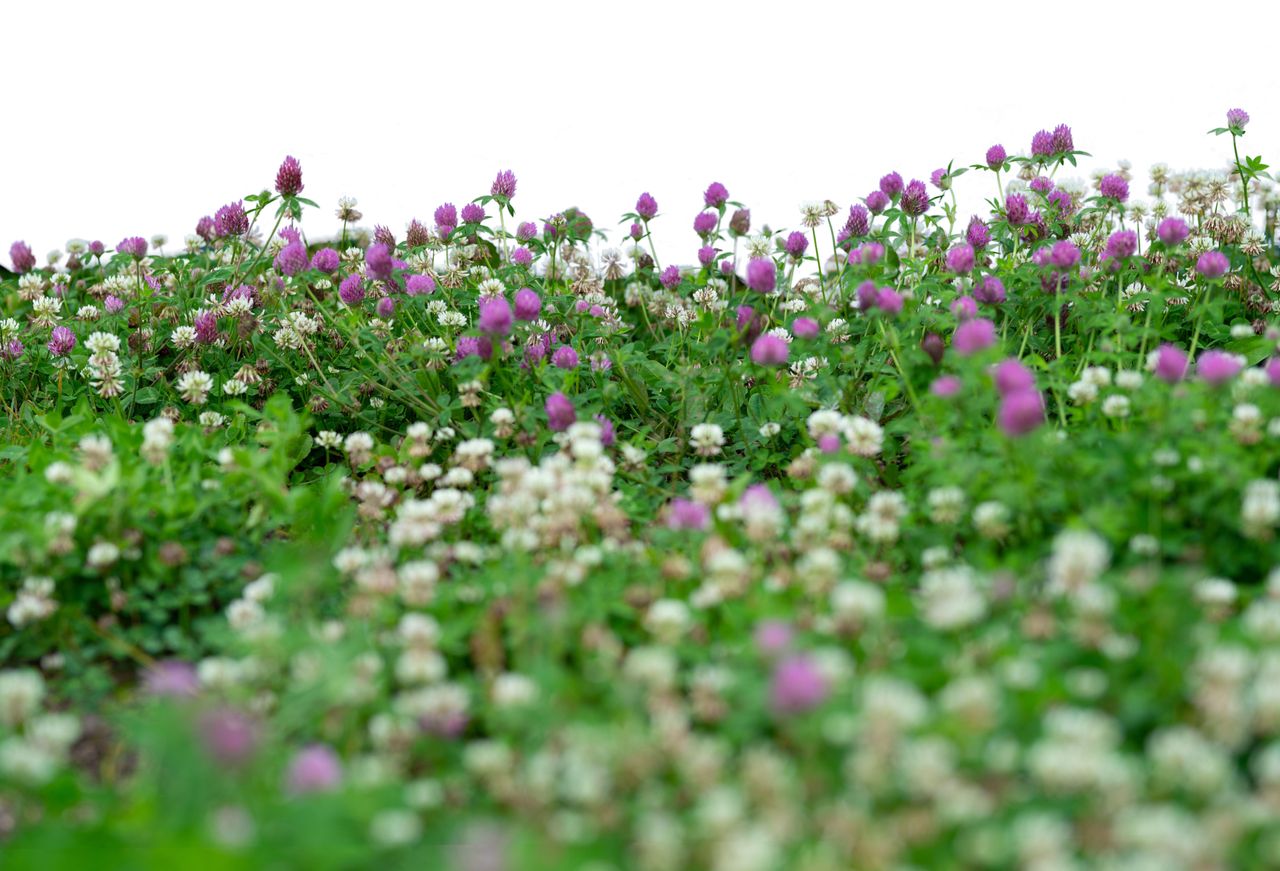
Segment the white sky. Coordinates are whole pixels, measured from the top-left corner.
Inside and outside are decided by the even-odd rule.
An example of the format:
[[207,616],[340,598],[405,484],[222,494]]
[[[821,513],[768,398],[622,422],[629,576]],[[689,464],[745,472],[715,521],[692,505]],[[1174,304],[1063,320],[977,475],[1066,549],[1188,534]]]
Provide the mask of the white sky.
[[[323,206],[303,221],[311,238],[337,231],[337,197],[356,196],[367,227],[385,222],[401,239],[408,219],[485,194],[497,169],[512,168],[518,176],[517,219],[537,219],[575,204],[621,241],[617,220],[648,189],[661,204],[655,232],[661,262],[693,262],[699,242],[691,227],[707,183],[719,180],[752,209],[754,226],[795,227],[801,202],[831,198],[846,210],[890,170],[923,179],[938,165],[976,163],[995,141],[1024,154],[1035,131],[1066,122],[1094,164],[1133,160],[1137,193],[1145,192],[1147,166],[1162,161],[1175,168],[1220,167],[1230,156],[1230,138],[1204,135],[1237,105],[1253,115],[1244,146],[1280,165],[1280,69],[1275,62],[1280,3],[1148,3],[1075,1],[1038,13],[1042,4],[854,3],[593,2],[373,3],[173,2],[40,2],[8,4],[0,66],[6,121],[0,154],[0,259],[14,239],[25,239],[40,258],[72,237],[99,238],[110,247],[126,235],[168,234],[173,251],[202,215],[271,184],[286,153],[302,161],[306,195]],[[964,218],[995,190],[989,174],[970,173],[956,183]]]

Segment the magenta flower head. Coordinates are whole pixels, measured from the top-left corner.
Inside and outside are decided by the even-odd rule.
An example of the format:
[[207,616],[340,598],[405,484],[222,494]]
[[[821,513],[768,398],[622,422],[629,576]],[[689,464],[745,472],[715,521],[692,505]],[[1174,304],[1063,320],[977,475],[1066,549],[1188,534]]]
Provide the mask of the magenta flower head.
[[478,224],[484,221],[486,216],[483,207],[476,203],[468,203],[461,209],[461,218],[463,223],[470,224]]
[[285,276],[293,276],[306,269],[309,263],[305,246],[298,240],[289,243],[279,251],[273,262],[274,267]]
[[756,627],[753,634],[753,638],[756,648],[762,655],[772,657],[786,652],[791,647],[794,637],[794,632],[790,624],[784,620],[770,619],[761,621]]
[[883,258],[885,251],[884,246],[878,242],[867,242],[862,245],[851,254],[850,260],[854,260],[864,265],[873,265],[878,262]]
[[327,274],[331,274],[338,269],[340,261],[340,256],[336,250],[329,247],[321,249],[314,254],[311,259],[311,268]]
[[530,288],[521,288],[515,295],[515,317],[522,321],[534,321],[538,316],[541,309],[541,300],[538,294]]
[[985,160],[988,167],[993,170],[1001,168],[1007,159],[1007,153],[1004,147],[1000,144],[995,144],[986,151]]
[[50,354],[55,357],[64,357],[76,346],[77,342],[75,335],[70,329],[64,326],[57,326],[52,329],[50,339],[47,344]]
[[166,660],[156,662],[148,668],[143,678],[143,688],[147,695],[166,698],[193,698],[199,693],[200,684],[196,669],[192,664],[179,660]]
[[945,355],[945,343],[941,336],[936,333],[928,332],[922,339],[920,345],[922,351],[927,355],[934,365],[939,365]]
[[989,244],[991,236],[989,226],[975,215],[971,217],[966,232],[966,242],[976,251],[981,251]]
[[729,193],[724,185],[718,182],[712,182],[708,187],[704,193],[704,203],[707,208],[713,208],[720,209],[728,202]]
[[104,300],[104,307],[108,314],[115,314],[124,309],[125,305],[124,301],[120,298],[114,295],[108,295]]
[[711,266],[714,264],[718,250],[712,246],[708,245],[700,248],[697,254],[699,263],[703,266]]
[[428,295],[434,292],[436,288],[436,284],[433,278],[428,275],[415,274],[410,276],[406,279],[405,286],[407,295],[412,296],[417,296]]
[[679,285],[681,280],[681,275],[679,267],[672,265],[663,270],[659,278],[660,282],[664,288],[670,290]]
[[771,258],[752,258],[748,264],[746,272],[746,282],[749,288],[759,293],[766,294],[771,293],[776,289],[777,273],[776,265]]
[[938,168],[931,172],[930,181],[938,190],[946,190],[950,188],[950,179],[945,168]]
[[275,183],[276,191],[287,197],[295,196],[303,190],[302,173],[299,161],[291,156],[286,156],[278,170]]
[[874,190],[866,197],[865,202],[867,209],[874,215],[880,215],[890,204],[891,200],[889,196],[880,190]]
[[1054,153],[1053,135],[1048,130],[1040,130],[1033,137],[1031,145],[1031,153],[1033,157],[1048,157]]
[[1244,129],[1250,121],[1250,116],[1245,110],[1238,108],[1234,108],[1227,111],[1227,118],[1228,126],[1234,134],[1239,135],[1243,133]]
[[976,283],[973,290],[973,296],[979,303],[990,304],[999,304],[1006,301],[1006,291],[1000,279],[992,274],[983,277],[981,281]]
[[1007,222],[1013,226],[1020,226],[1028,221],[1030,214],[1030,210],[1025,198],[1020,194],[1011,194],[1005,199],[1005,210]]
[[1156,377],[1170,384],[1181,381],[1185,377],[1189,363],[1189,359],[1186,353],[1172,344],[1164,343],[1155,354],[1154,373]]
[[99,240],[94,240],[89,243],[89,252],[96,257],[101,257],[105,252],[105,245]]
[[601,428],[601,444],[606,447],[612,446],[616,440],[616,435],[613,422],[603,414],[596,414],[595,419]]
[[1054,130],[1052,136],[1053,148],[1055,153],[1065,153],[1074,151],[1074,144],[1072,130],[1067,124],[1060,124]]
[[496,197],[501,197],[509,200],[513,198],[515,194],[517,185],[517,181],[512,170],[503,170],[498,172],[491,186],[491,196]]
[[565,344],[558,347],[552,355],[552,362],[555,367],[562,369],[572,369],[577,367],[579,363],[579,358],[577,353],[574,348],[570,345]]
[[782,660],[775,666],[771,681],[770,696],[773,709],[780,714],[799,714],[816,707],[826,700],[829,693],[828,681],[811,657],[795,654]]
[[935,379],[930,386],[930,393],[941,398],[949,398],[953,397],[959,393],[962,386],[962,382],[957,376],[951,375],[944,375]]
[[355,306],[361,303],[365,296],[365,292],[362,276],[354,272],[341,282],[339,288],[339,297],[346,306]]
[[785,243],[785,249],[787,254],[793,258],[798,260],[802,258],[808,247],[809,241],[806,235],[801,231],[793,231],[788,236]]
[[666,525],[672,529],[682,529],[702,531],[706,529],[710,520],[710,512],[708,507],[701,503],[683,498],[675,498],[668,504],[666,512]]
[[137,259],[141,259],[146,256],[147,246],[146,240],[141,237],[128,237],[121,240],[116,247],[117,253],[131,256]]
[[450,203],[444,203],[435,210],[434,217],[437,232],[442,239],[447,239],[456,228],[458,224],[458,216],[456,207]]
[[693,224],[693,228],[696,233],[702,237],[706,237],[712,234],[716,227],[718,220],[718,215],[713,212],[703,211],[696,216]]
[[753,341],[763,330],[763,318],[755,313],[751,306],[743,305],[737,307],[735,313],[735,325],[742,335],[744,341]]
[[385,281],[391,277],[393,266],[390,250],[385,244],[379,243],[369,246],[365,253],[365,260],[366,272],[371,279]]
[[819,323],[815,320],[805,317],[795,319],[792,323],[791,328],[792,333],[798,338],[805,339],[812,339],[818,336],[820,329]]
[[974,318],[964,322],[955,330],[952,341],[952,345],[956,352],[965,357],[990,347],[996,343],[996,332],[994,322],[981,318]]
[[210,216],[204,216],[198,222],[195,229],[196,235],[206,242],[212,241],[215,237],[215,226],[214,219]]
[[904,213],[914,217],[922,215],[929,209],[929,197],[926,185],[921,181],[914,179],[906,185],[901,197],[900,205]]
[[10,248],[10,257],[14,273],[23,274],[35,268],[36,264],[36,258],[31,249],[24,241],[15,241]]
[[1129,198],[1129,186],[1127,181],[1121,176],[1117,174],[1108,174],[1101,179],[1100,186],[1100,192],[1102,196],[1123,203]]
[[559,432],[566,430],[576,421],[576,411],[571,400],[563,392],[555,392],[548,397],[545,404],[545,409],[548,416],[549,426],[552,431]]
[[866,311],[876,307],[878,298],[879,291],[874,281],[868,280],[861,283],[856,290],[856,298],[858,306],[861,310]]
[[1060,240],[1053,245],[1050,254],[1050,262],[1056,269],[1065,270],[1074,268],[1080,262],[1081,253],[1078,247],[1068,240]]
[[1042,175],[1036,177],[1029,182],[1028,187],[1032,190],[1043,195],[1050,193],[1054,188],[1053,182],[1047,177]]
[[1110,235],[1106,244],[1104,252],[1104,259],[1118,261],[1133,256],[1136,252],[1138,239],[1135,231],[1121,230]]
[[1221,278],[1228,270],[1230,265],[1228,258],[1221,251],[1213,250],[1201,254],[1197,261],[1195,268],[1198,274],[1207,279]]
[[901,313],[904,305],[904,297],[892,288],[880,288],[876,295],[875,306],[885,314],[892,317]]
[[777,336],[766,333],[756,338],[751,347],[750,352],[751,359],[758,365],[767,366],[774,366],[786,364],[789,353],[789,346],[785,340]]
[[954,246],[947,252],[946,263],[948,270],[962,276],[972,270],[975,264],[975,250],[973,245],[965,242]]
[[[379,299],[375,307],[376,312],[380,318],[387,319],[393,315],[396,307],[396,302],[394,298],[388,296]],[[489,354],[484,354],[485,358],[488,359]],[[482,339],[482,344],[486,341]]]
[[1224,351],[1215,349],[1203,352],[1197,361],[1196,367],[1199,378],[1212,386],[1217,386],[1233,379],[1243,366],[1236,356]]
[[247,233],[249,229],[249,219],[243,208],[243,201],[238,201],[223,206],[215,212],[214,221],[214,231],[216,236],[221,238],[241,236]]
[[517,228],[516,235],[517,241],[522,243],[531,241],[537,237],[537,228],[536,223],[527,221],[519,224]]
[[658,205],[656,201],[648,192],[643,192],[636,202],[635,211],[645,221],[652,220],[656,215],[658,211]]
[[314,744],[306,747],[296,753],[289,764],[286,781],[288,791],[293,794],[332,791],[340,785],[342,774],[342,767],[337,755],[328,745]]
[[1005,434],[1012,437],[1028,434],[1044,423],[1044,407],[1042,395],[1036,389],[1024,389],[1014,391],[1004,396],[1001,402],[998,413],[998,425]]
[[973,297],[965,295],[959,297],[954,300],[950,308],[951,312],[958,320],[963,321],[976,317],[978,313],[978,308],[976,300]]
[[860,204],[854,204],[851,208],[843,229],[846,238],[857,238],[867,235],[870,230],[870,217],[867,208]]
[[518,246],[512,250],[510,256],[511,262],[515,265],[525,268],[531,267],[533,260],[532,254],[528,249],[523,246]]
[[494,297],[482,301],[479,306],[478,329],[486,334],[504,336],[510,333],[513,325],[513,315],[511,307],[504,297]]
[[1176,246],[1185,240],[1190,234],[1189,228],[1185,221],[1176,217],[1169,217],[1162,220],[1157,229],[1157,236],[1162,243],[1169,246]]
[[880,179],[878,187],[881,192],[887,197],[891,199],[901,194],[904,188],[903,180],[900,174],[895,171],[887,174]]
[[997,390],[1003,397],[1018,391],[1034,389],[1035,381],[1033,373],[1016,358],[1008,358],[993,368],[992,373]]
[[1270,384],[1274,387],[1280,387],[1280,357],[1272,357],[1267,363],[1264,370],[1269,380]]
[[208,712],[200,720],[200,732],[206,749],[215,760],[222,764],[235,765],[246,762],[256,751],[259,741],[259,729],[257,723],[245,713],[229,708],[223,708]]

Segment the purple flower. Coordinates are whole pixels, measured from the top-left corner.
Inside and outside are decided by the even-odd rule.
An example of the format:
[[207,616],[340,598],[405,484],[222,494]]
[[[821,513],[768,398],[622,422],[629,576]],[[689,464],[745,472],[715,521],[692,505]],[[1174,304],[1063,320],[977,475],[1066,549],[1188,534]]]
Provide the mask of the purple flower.
[[876,295],[875,305],[885,314],[891,316],[895,316],[901,313],[904,303],[904,297],[892,288],[880,288]]
[[859,308],[864,311],[868,311],[876,306],[879,292],[877,287],[873,281],[869,280],[861,283],[856,290],[856,297]]
[[55,357],[64,357],[76,346],[77,342],[75,335],[70,329],[64,326],[57,326],[52,329],[50,339],[47,344],[48,351]]
[[436,284],[433,278],[429,275],[414,274],[409,276],[406,281],[406,293],[410,296],[428,295],[435,291]]
[[993,368],[992,373],[997,390],[1003,397],[1018,391],[1034,389],[1035,379],[1032,372],[1016,358],[1008,358]]
[[[396,306],[396,300],[389,296],[379,299],[374,309],[380,318],[386,319],[390,318],[394,313]],[[488,360],[488,354],[482,355]],[[487,340],[482,340],[482,344]]]
[[558,347],[552,355],[552,362],[555,367],[562,369],[572,369],[577,367],[579,363],[579,358],[577,353],[571,345],[564,344]]
[[1026,223],[1029,217],[1030,210],[1025,198],[1020,194],[1011,194],[1006,198],[1005,205],[1006,221],[1013,226],[1019,226]]
[[935,187],[940,190],[947,190],[950,186],[950,180],[945,168],[938,168],[931,173],[930,180]]
[[485,213],[483,207],[476,203],[468,203],[462,208],[461,213],[462,222],[468,224],[480,224],[485,218]]
[[121,240],[116,247],[117,253],[131,256],[137,259],[141,259],[146,256],[147,248],[147,241],[141,237],[128,237]]
[[294,794],[331,791],[339,786],[342,775],[342,767],[337,755],[329,746],[321,744],[312,744],[297,752],[290,762],[287,775],[287,790]]
[[634,222],[630,225],[628,233],[633,240],[639,240],[643,235],[643,229],[640,223]]
[[887,174],[880,179],[878,187],[880,191],[887,197],[891,199],[902,193],[904,187],[903,180],[900,174],[895,171]]
[[1071,194],[1063,190],[1055,190],[1048,195],[1047,200],[1048,204],[1054,209],[1061,218],[1069,217],[1074,212],[1074,203]]
[[1241,134],[1251,119],[1249,115],[1245,110],[1238,108],[1234,108],[1227,111],[1227,117],[1228,127],[1237,135]]
[[1054,130],[1052,135],[1053,147],[1055,153],[1065,153],[1075,151],[1072,130],[1067,124],[1060,124]]
[[339,297],[343,303],[349,306],[355,306],[361,303],[365,296],[365,290],[363,284],[363,278],[357,273],[353,273],[341,282],[339,288]]
[[709,508],[704,504],[683,498],[675,498],[667,505],[666,518],[667,526],[672,529],[688,529],[701,531],[705,530],[710,520]]
[[615,428],[611,420],[602,414],[596,414],[595,419],[601,428],[601,444],[606,447],[612,446],[616,440]]
[[648,192],[643,192],[636,202],[635,211],[645,221],[652,220],[656,215],[658,211],[658,205],[656,201]]
[[745,208],[740,208],[735,210],[730,219],[729,225],[731,234],[739,237],[747,235],[750,230],[751,223],[750,210]]
[[1185,377],[1189,363],[1189,358],[1182,350],[1171,344],[1165,343],[1157,350],[1154,372],[1157,378],[1172,384],[1180,381]]
[[797,714],[819,706],[829,695],[828,681],[813,660],[804,655],[794,655],[781,660],[775,667],[771,680],[770,697],[774,710],[782,714]]
[[1270,382],[1273,387],[1280,387],[1280,357],[1274,357],[1269,359],[1265,367],[1265,371]]
[[230,765],[240,764],[248,760],[256,750],[259,740],[259,729],[255,721],[245,714],[231,708],[223,708],[208,712],[200,720],[200,731],[206,750],[220,763]]
[[985,156],[986,164],[990,169],[995,170],[1002,167],[1007,158],[1007,153],[1004,147],[999,144],[995,144],[988,149]]
[[327,274],[331,274],[336,271],[340,263],[340,255],[336,250],[330,247],[326,247],[319,250],[311,257],[311,268]]
[[533,261],[532,253],[523,246],[518,246],[512,250],[510,257],[513,264],[524,268],[530,267]]
[[699,213],[695,218],[693,225],[695,232],[702,237],[706,237],[713,233],[718,222],[718,217],[717,213],[704,211]]
[[764,656],[775,656],[785,652],[791,647],[794,637],[794,633],[790,624],[785,621],[773,619],[760,621],[753,634],[753,640],[758,651]]
[[1040,130],[1033,137],[1031,147],[1031,152],[1033,157],[1048,157],[1054,153],[1054,147],[1053,136],[1048,130]]
[[31,249],[24,241],[17,241],[12,244],[9,252],[14,273],[23,274],[35,268],[36,264],[36,258]]
[[956,352],[965,357],[995,345],[996,333],[994,322],[981,318],[975,318],[966,321],[958,326],[953,336],[952,345]]
[[300,240],[291,242],[282,248],[276,256],[273,262],[274,267],[283,274],[291,277],[307,268],[308,264],[308,259],[305,247]]
[[719,209],[727,203],[729,193],[724,185],[718,182],[712,182],[708,187],[704,193],[704,202],[706,207]]
[[878,215],[884,211],[890,204],[891,200],[889,196],[880,190],[874,190],[865,199],[866,206],[873,215]]
[[1215,279],[1220,277],[1228,271],[1230,264],[1228,258],[1221,251],[1213,250],[1201,254],[1197,261],[1195,268],[1198,274],[1207,279]]
[[785,243],[785,250],[788,255],[798,260],[802,258],[810,242],[803,232],[799,231],[793,231],[788,236]]
[[1215,349],[1203,352],[1197,361],[1196,367],[1199,378],[1212,386],[1217,386],[1231,380],[1235,377],[1242,367],[1240,360],[1233,355],[1224,351]]
[[956,298],[953,302],[950,308],[951,312],[958,320],[962,321],[970,319],[977,316],[978,312],[977,302],[971,297],[966,295]]
[[488,360],[492,355],[493,347],[491,341],[486,337],[463,336],[459,338],[456,345],[455,360],[460,361],[473,356]]
[[744,305],[736,307],[736,327],[742,334],[745,341],[753,341],[761,332],[763,328],[763,318],[755,313],[751,306]]
[[430,231],[421,223],[416,218],[412,218],[407,228],[406,237],[406,246],[411,249],[420,247],[426,245],[430,242]]
[[973,269],[975,262],[975,249],[970,243],[964,242],[954,246],[947,252],[946,263],[948,270],[960,275],[966,274]]
[[669,290],[679,285],[681,280],[681,275],[679,267],[672,265],[663,270],[660,276],[660,282],[664,288]]
[[697,254],[699,262],[704,267],[713,265],[715,261],[718,251],[715,247],[708,245],[700,248]]
[[458,215],[456,207],[451,203],[444,203],[434,211],[434,220],[437,231],[441,238],[447,240],[449,236],[458,225]]
[[1171,246],[1178,245],[1188,237],[1190,232],[1189,228],[1185,221],[1176,217],[1169,217],[1162,220],[1157,229],[1157,236],[1162,243]]
[[123,300],[113,295],[108,295],[104,301],[105,310],[110,314],[115,314],[124,309],[125,305]]
[[1044,404],[1040,392],[1034,389],[1022,389],[1006,394],[1002,399],[998,413],[998,425],[1007,436],[1016,437],[1032,432],[1044,422]]
[[1129,195],[1129,184],[1120,174],[1108,174],[1101,179],[1099,191],[1103,197],[1113,199],[1119,202],[1125,202]]
[[842,446],[840,436],[834,433],[828,433],[819,437],[817,441],[817,445],[820,451],[825,454],[833,454],[839,452]]
[[157,697],[174,698],[193,698],[199,693],[200,683],[195,667],[190,663],[179,660],[157,661],[147,669],[143,679],[143,688],[148,695]]
[[217,317],[215,311],[201,311],[193,318],[193,324],[196,341],[201,344],[213,344],[218,338],[217,324]]
[[563,392],[555,392],[548,397],[545,404],[545,409],[548,416],[549,426],[552,431],[559,432],[566,430],[576,421],[576,411],[571,400]]
[[379,243],[369,246],[365,253],[365,266],[367,275],[372,279],[385,281],[391,277],[393,266],[390,250],[385,244]]
[[503,170],[498,172],[491,186],[491,196],[496,197],[502,197],[508,200],[512,199],[516,193],[517,181],[512,170]]
[[214,221],[214,231],[216,236],[220,238],[239,236],[246,234],[249,229],[249,219],[243,208],[243,201],[238,201],[223,206],[215,212]]
[[1104,252],[1104,259],[1119,261],[1132,256],[1136,253],[1138,239],[1135,231],[1121,230],[1110,235],[1106,244]]
[[516,233],[516,237],[519,242],[527,242],[533,240],[537,235],[537,225],[533,222],[523,222],[518,225]]
[[962,386],[962,382],[957,376],[951,375],[943,375],[934,380],[929,387],[932,394],[941,398],[949,398],[957,395],[960,391]]
[[478,329],[487,334],[504,336],[510,333],[513,325],[513,316],[511,307],[505,298],[497,297],[483,300],[479,306]]
[[759,293],[766,294],[773,292],[776,288],[777,272],[775,263],[770,258],[752,258],[748,264],[746,274],[746,282],[749,288]]
[[774,366],[786,363],[789,353],[788,343],[780,337],[765,333],[756,338],[751,347],[750,352],[751,359],[758,365],[767,366]]
[[300,163],[293,156],[287,156],[282,163],[278,170],[275,183],[276,191],[287,197],[295,196],[303,190],[302,173]]
[[991,236],[989,228],[985,222],[984,222],[976,216],[972,216],[966,231],[966,240],[971,247],[976,251],[982,251],[989,244]]
[[914,179],[906,185],[902,194],[900,205],[904,213],[914,217],[922,215],[929,209],[929,197],[926,185],[921,181]]
[[538,317],[541,307],[541,300],[538,294],[530,288],[523,288],[516,292],[514,299],[515,305],[515,317],[522,321],[532,321]]
[[818,322],[810,318],[803,317],[795,319],[792,323],[791,328],[792,333],[798,338],[805,339],[811,339],[816,338],[820,330],[820,326]]
[[210,216],[205,216],[198,220],[195,230],[196,234],[206,242],[210,242],[215,236],[215,224],[214,219]]
[[922,351],[927,355],[934,365],[939,365],[945,355],[945,343],[941,336],[933,332],[929,332],[922,338],[920,346]]
[[1073,268],[1080,262],[1081,253],[1078,247],[1068,240],[1061,240],[1054,244],[1050,252],[1050,261],[1055,268],[1062,270],[1068,270]]
[[855,238],[867,235],[870,229],[870,218],[867,208],[860,204],[854,204],[851,208],[847,219],[843,228],[843,232],[847,238]]
[[1028,187],[1032,190],[1043,195],[1046,195],[1053,190],[1054,186],[1052,181],[1047,176],[1037,176],[1029,182]]

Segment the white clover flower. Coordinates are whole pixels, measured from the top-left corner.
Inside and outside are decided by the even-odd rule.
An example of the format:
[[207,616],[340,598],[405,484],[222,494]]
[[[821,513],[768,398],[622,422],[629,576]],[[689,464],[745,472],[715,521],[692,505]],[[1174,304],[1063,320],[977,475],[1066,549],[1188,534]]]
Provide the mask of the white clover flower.
[[857,455],[867,457],[875,456],[881,452],[883,443],[883,429],[875,422],[865,417],[859,416],[850,416],[843,419],[843,433],[849,444],[849,449]]
[[1125,395],[1114,394],[1107,397],[1103,402],[1101,409],[1104,416],[1115,418],[1124,418],[1129,416],[1131,405],[1130,400]]
[[191,370],[180,376],[175,386],[184,399],[193,404],[198,405],[205,403],[207,395],[213,386],[213,379],[209,374],[201,370]]
[[709,423],[694,425],[690,432],[690,445],[699,456],[707,457],[719,455],[725,442],[723,430],[718,425]]

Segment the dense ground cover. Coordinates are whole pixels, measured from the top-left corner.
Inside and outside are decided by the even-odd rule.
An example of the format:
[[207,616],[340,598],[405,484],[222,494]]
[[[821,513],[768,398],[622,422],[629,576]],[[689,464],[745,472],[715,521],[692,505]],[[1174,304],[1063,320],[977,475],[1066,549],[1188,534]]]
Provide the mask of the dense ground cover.
[[[43,268],[20,242],[0,283],[0,390],[6,410],[0,495],[0,845],[6,868],[104,862],[116,867],[419,867],[424,859],[462,868],[1229,868],[1280,864],[1280,338],[1274,196],[1262,160],[1238,152],[1228,172],[1152,171],[1146,200],[1132,195],[1128,166],[1070,183],[1079,152],[1066,125],[1036,134],[1025,157],[996,146],[971,167],[938,169],[928,183],[891,173],[845,213],[830,201],[804,207],[797,230],[770,231],[715,182],[692,226],[696,267],[663,266],[648,234],[659,204],[646,192],[624,218],[625,249],[600,248],[591,218],[571,208],[539,224],[515,221],[516,177],[500,172],[487,195],[395,233],[361,231],[354,201],[340,203],[341,237],[309,242],[301,166],[287,158],[271,189],[217,209],[174,254],[160,241],[72,242]],[[953,184],[966,173],[1000,194],[983,216],[958,216]],[[1233,109],[1219,134],[1241,144],[1249,117]]]

